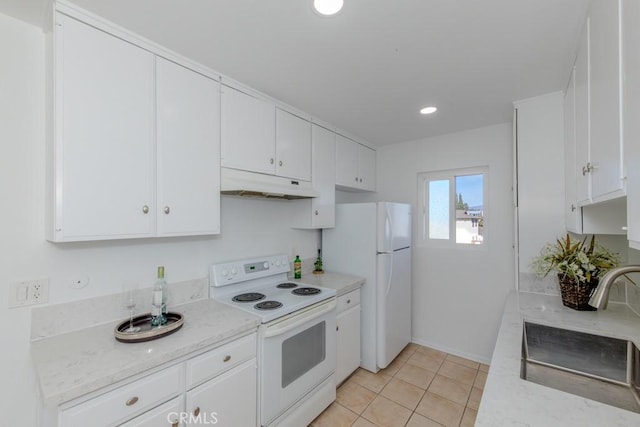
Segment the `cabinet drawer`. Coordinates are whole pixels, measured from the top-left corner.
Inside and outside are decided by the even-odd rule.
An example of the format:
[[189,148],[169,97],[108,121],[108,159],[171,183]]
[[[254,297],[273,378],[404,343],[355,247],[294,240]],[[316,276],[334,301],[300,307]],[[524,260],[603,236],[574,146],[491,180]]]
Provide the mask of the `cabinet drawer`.
[[186,363],[186,387],[189,389],[200,383],[217,375],[249,359],[256,357],[256,333],[242,338],[189,360]]
[[360,304],[360,289],[357,289],[341,296],[337,298],[337,313],[340,313],[349,309],[350,308]]
[[185,425],[179,422],[180,414],[184,411],[183,402],[183,397],[181,396],[175,398],[168,402],[148,411],[132,420],[121,425],[120,427],[181,427]]
[[68,409],[61,411],[60,416],[60,425],[67,427],[84,427],[92,425],[112,426],[119,421],[129,419],[177,395],[181,390],[181,371],[182,365],[177,365],[129,384]]

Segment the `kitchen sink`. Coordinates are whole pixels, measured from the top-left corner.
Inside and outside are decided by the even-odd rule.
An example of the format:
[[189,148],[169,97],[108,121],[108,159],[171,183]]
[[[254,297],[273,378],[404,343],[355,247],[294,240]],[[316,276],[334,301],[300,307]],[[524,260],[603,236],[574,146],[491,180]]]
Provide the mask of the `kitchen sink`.
[[632,342],[615,338],[590,334],[532,323],[524,321],[522,349],[521,378],[528,381],[634,412],[640,413],[640,351]]

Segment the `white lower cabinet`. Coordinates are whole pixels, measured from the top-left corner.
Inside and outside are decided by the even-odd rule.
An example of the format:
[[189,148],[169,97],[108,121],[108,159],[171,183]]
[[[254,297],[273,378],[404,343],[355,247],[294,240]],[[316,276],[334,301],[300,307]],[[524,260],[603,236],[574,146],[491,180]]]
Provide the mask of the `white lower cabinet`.
[[215,424],[222,427],[253,426],[257,424],[257,410],[256,399],[257,387],[256,383],[257,373],[256,359],[254,358],[227,372],[187,392],[186,399],[186,412],[193,415],[187,425]]
[[132,420],[121,425],[121,427],[183,427],[185,424],[181,422],[181,414],[184,413],[183,399],[182,395],[153,409],[148,411]]
[[61,405],[57,411],[57,420],[44,418],[44,425],[62,427],[110,426],[143,427],[184,427],[194,425],[215,425],[223,427],[257,426],[257,335],[253,333],[171,366],[91,398],[77,398],[77,405],[73,401]]
[[360,290],[357,289],[339,297],[337,307],[337,358],[335,379],[337,386],[359,367],[360,363]]

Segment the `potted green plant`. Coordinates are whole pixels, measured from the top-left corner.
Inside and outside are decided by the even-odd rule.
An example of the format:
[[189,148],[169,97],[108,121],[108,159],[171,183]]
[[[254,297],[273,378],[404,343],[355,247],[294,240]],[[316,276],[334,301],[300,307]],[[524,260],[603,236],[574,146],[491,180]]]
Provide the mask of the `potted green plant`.
[[557,273],[563,304],[568,307],[578,310],[597,310],[587,304],[599,281],[600,277],[610,269],[617,266],[621,260],[619,254],[610,251],[595,241],[595,236],[592,236],[588,244],[588,236],[582,240],[572,241],[568,232],[565,239],[557,239],[555,243],[545,245],[542,249],[539,256],[535,257],[532,262],[532,270],[540,277],[545,277],[552,271]]

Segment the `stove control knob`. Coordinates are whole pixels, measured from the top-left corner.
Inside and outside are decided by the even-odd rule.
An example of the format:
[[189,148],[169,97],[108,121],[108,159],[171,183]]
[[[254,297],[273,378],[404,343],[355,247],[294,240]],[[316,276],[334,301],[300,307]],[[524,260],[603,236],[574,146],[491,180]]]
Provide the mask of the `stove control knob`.
[[264,268],[267,269],[269,268],[269,263],[265,261],[263,265]]
[[276,267],[279,267],[280,265],[281,264],[279,258],[275,263]]
[[223,269],[221,273],[223,275],[221,276],[226,276],[228,275],[228,271],[225,269]]
[[231,270],[231,274],[234,275],[238,274],[237,273],[237,272],[236,268],[232,268]]

